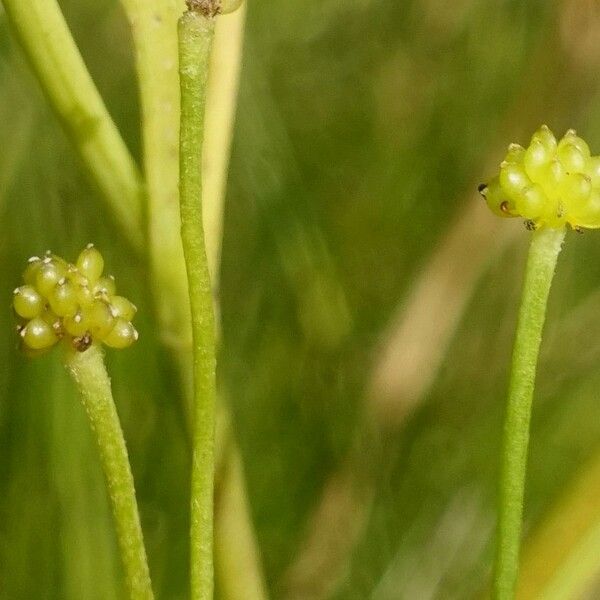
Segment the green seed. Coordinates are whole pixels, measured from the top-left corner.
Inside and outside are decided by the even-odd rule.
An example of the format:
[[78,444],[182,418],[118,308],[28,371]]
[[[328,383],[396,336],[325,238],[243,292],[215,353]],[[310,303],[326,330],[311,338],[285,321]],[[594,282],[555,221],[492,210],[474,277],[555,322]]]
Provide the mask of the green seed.
[[94,296],[91,289],[86,285],[78,285],[76,288],[76,293],[77,301],[80,306],[88,306],[94,301]]
[[117,349],[122,349],[131,346],[138,338],[138,334],[131,322],[121,318],[117,318],[114,326],[108,335],[103,340],[107,346]]
[[578,147],[573,144],[563,144],[562,141],[559,145],[557,153],[560,160],[568,173],[580,173],[584,171],[586,167],[586,158]]
[[510,217],[513,206],[509,201],[507,196],[500,186],[499,179],[498,177],[494,177],[481,192],[486,201],[487,204],[491,211],[498,216],[505,217]]
[[39,269],[36,276],[36,287],[39,293],[46,297],[47,297],[60,280],[65,276],[66,272],[63,266],[56,263],[50,259],[45,259],[44,263]]
[[94,301],[89,310],[90,328],[92,334],[95,339],[100,340],[104,339],[107,334],[109,334],[115,325],[115,318],[112,313],[108,304],[99,299]]
[[505,162],[518,163],[522,163],[524,158],[525,153],[525,149],[518,144],[512,143],[508,147],[507,154],[505,158]]
[[522,194],[524,189],[531,185],[531,181],[527,175],[523,166],[512,163],[503,163],[500,172],[500,184],[503,190],[511,200],[516,201]]
[[33,256],[28,261],[28,265],[25,270],[23,275],[25,283],[34,286],[36,282],[37,273],[43,264],[43,260],[36,256]]
[[544,171],[550,161],[554,157],[554,153],[548,149],[549,148],[540,141],[536,139],[530,145],[526,151],[524,157],[524,164],[527,174],[534,182],[539,183]]
[[535,183],[523,189],[521,197],[516,202],[516,208],[518,213],[523,217],[534,221],[540,218],[545,211],[548,201],[541,187]]
[[76,265],[82,275],[86,277],[91,284],[93,284],[101,277],[104,266],[104,260],[101,253],[90,243],[79,255]]
[[103,295],[108,296],[113,296],[116,292],[116,288],[115,281],[113,276],[108,276],[104,277],[101,277],[93,287],[93,296]]
[[80,308],[74,315],[64,317],[63,322],[64,329],[73,337],[80,337],[90,330],[91,324],[87,311],[85,311]]
[[34,350],[43,350],[51,347],[59,340],[53,329],[46,321],[39,317],[36,317],[29,322],[24,328],[21,333],[25,346]]
[[51,308],[57,315],[63,317],[67,315],[74,315],[78,306],[78,297],[75,286],[70,281],[65,278],[63,278],[51,291],[48,296],[48,300]]
[[591,178],[593,188],[600,188],[600,156],[589,157],[591,158],[587,161],[585,173]]
[[137,311],[137,307],[131,302],[127,298],[120,296],[113,296],[110,300],[110,306],[112,310],[112,314],[116,317],[122,318],[128,321],[131,321],[135,315]]
[[559,155],[561,150],[561,146],[572,145],[576,147],[586,161],[590,158],[590,150],[588,145],[583,139],[579,137],[573,129],[569,129],[566,133],[558,145],[558,149]]
[[25,319],[31,319],[40,315],[44,306],[44,301],[38,292],[30,285],[26,285],[18,288],[14,291],[13,306],[16,314]]
[[586,228],[600,228],[600,191],[593,189],[586,202],[576,210],[573,211],[573,219],[571,224],[575,226],[580,226]]
[[549,152],[554,153],[557,147],[557,142],[555,137],[549,128],[544,124],[532,137],[531,142],[538,141],[542,143],[546,147]]
[[554,200],[558,198],[567,173],[563,165],[559,160],[556,159],[551,161],[544,171],[544,176],[540,182],[547,196]]

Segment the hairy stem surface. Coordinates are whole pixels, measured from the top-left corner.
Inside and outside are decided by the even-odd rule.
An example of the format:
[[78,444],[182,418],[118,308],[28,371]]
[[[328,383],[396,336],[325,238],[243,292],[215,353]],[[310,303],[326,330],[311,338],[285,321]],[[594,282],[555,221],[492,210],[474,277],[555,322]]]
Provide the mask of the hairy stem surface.
[[500,500],[494,583],[494,599],[499,600],[509,600],[513,598],[517,579],[522,519],[530,418],[536,370],[548,297],[557,261],[565,234],[564,230],[542,229],[533,233],[527,263],[513,351],[512,365],[504,430],[503,452],[500,485]]
[[37,77],[48,100],[78,152],[92,178],[102,193],[118,225],[137,250],[141,250],[144,242],[142,219],[143,186],[136,165],[108,112],[100,95],[94,84],[68,28],[59,6],[55,0],[2,0],[13,31],[18,39]]
[[104,363],[102,350],[93,344],[85,353],[68,349],[65,361],[66,367],[78,387],[83,404],[98,444],[102,466],[105,476],[116,526],[117,536],[127,587],[131,600],[151,600],[153,595],[143,538],[135,495],[134,483],[125,442],[112,394],[110,381]]
[[190,10],[178,21],[181,95],[180,156],[180,194],[181,232],[187,271],[192,320],[194,392],[194,419],[191,506],[191,594],[193,600],[210,600],[213,596],[214,578],[213,555],[214,455],[216,382],[215,377],[215,325],[211,285],[205,247],[202,212],[202,152],[207,79],[215,25],[214,18]]

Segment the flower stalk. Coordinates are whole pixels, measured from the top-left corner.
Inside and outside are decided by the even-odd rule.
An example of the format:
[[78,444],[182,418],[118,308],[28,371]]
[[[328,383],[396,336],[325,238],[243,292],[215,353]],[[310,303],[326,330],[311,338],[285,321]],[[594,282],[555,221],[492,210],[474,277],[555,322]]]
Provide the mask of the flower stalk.
[[188,10],[178,22],[181,99],[180,146],[180,194],[181,234],[185,257],[192,317],[194,396],[193,454],[191,503],[191,596],[193,600],[211,600],[213,596],[214,580],[213,547],[215,408],[216,391],[215,322],[211,284],[205,247],[202,212],[202,151],[204,135],[204,121],[209,63],[214,36],[215,24],[213,5],[206,7],[204,2],[190,2]]
[[78,387],[83,405],[87,414],[99,448],[101,461],[106,480],[116,526],[117,538],[124,570],[127,589],[131,600],[152,600],[153,596],[146,554],[135,495],[134,482],[129,463],[125,441],[112,395],[110,380],[104,364],[102,351],[98,345],[94,344],[87,350],[82,353],[71,347],[67,347],[65,358],[65,366]]
[[494,600],[509,600],[513,598],[517,579],[522,520],[530,419],[537,363],[545,318],[547,302],[555,268],[565,235],[565,227],[558,229],[541,229],[533,233],[527,263],[514,346],[503,441],[498,530],[493,591]]

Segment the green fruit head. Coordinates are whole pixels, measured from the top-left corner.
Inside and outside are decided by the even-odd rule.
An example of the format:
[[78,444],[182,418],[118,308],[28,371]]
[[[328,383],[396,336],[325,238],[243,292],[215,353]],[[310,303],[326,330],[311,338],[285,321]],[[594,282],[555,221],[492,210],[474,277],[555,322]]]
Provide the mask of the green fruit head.
[[600,228],[600,214],[598,202],[600,195],[600,157],[591,156],[588,144],[572,130],[568,130],[561,140],[557,141],[550,129],[544,125],[533,135],[527,149],[513,143],[509,146],[505,159],[501,164],[498,175],[478,188],[493,213],[503,217],[519,217],[525,219],[529,226],[537,227],[560,228],[568,224],[574,228]]
[[15,289],[13,296],[13,309],[19,321],[17,328],[25,353],[33,356],[48,350],[62,340],[80,352],[87,350],[93,344],[103,343],[113,348],[126,348],[138,340],[138,334],[131,322],[136,312],[135,306],[123,296],[117,296],[115,282],[113,276],[103,276],[104,264],[103,255],[90,243],[80,254],[75,264],[69,264],[63,259],[48,252],[41,258],[32,256],[24,272],[25,285]]

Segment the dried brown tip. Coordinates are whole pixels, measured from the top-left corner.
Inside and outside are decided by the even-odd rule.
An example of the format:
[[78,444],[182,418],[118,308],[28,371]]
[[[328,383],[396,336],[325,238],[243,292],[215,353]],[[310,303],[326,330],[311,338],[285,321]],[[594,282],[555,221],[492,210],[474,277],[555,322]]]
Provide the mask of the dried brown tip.
[[221,13],[221,0],[186,0],[187,7],[190,12],[196,12],[201,14],[206,17],[214,17]]

